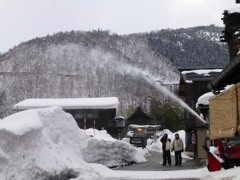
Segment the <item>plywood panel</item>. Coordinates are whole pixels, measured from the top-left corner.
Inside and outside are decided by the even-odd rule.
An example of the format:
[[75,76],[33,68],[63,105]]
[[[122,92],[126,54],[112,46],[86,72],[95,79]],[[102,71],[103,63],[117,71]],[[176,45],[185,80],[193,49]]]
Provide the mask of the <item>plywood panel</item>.
[[209,102],[209,106],[210,126],[210,138],[213,139],[221,138],[226,137],[234,137],[238,128],[238,116],[237,99],[238,101],[237,94],[237,87],[239,86],[234,86],[229,89],[210,99]]

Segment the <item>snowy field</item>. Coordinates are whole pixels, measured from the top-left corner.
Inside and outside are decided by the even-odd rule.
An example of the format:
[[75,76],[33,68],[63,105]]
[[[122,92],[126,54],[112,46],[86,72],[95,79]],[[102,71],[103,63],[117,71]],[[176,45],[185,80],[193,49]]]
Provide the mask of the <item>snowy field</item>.
[[[172,179],[187,178],[210,179],[216,179],[235,180],[240,179],[240,168],[235,168],[227,170],[223,170],[216,172],[208,172],[207,168],[196,169],[192,170],[163,171],[122,171],[112,170],[106,167],[119,166],[130,162],[141,163],[146,161],[145,156],[149,155],[149,150],[154,151],[161,151],[161,144],[158,138],[155,144],[150,141],[146,149],[136,148],[124,141],[114,139],[104,131],[89,129],[85,131],[78,128],[77,124],[71,115],[65,112],[59,107],[47,108],[23,111],[7,117],[0,121],[0,180],[51,180],[56,179],[63,180],[72,179],[76,180],[121,179]],[[161,133],[168,133],[170,138],[173,139],[174,134],[167,130]],[[179,131],[180,136],[184,139],[184,131]]]

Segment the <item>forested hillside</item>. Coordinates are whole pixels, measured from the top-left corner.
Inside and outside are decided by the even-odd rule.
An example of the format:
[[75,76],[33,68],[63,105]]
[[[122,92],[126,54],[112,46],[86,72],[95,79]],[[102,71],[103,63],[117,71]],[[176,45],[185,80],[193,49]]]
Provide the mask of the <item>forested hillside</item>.
[[213,26],[173,30],[163,30],[155,32],[126,35],[121,36],[107,31],[96,30],[88,32],[77,31],[65,32],[60,32],[53,35],[35,39],[22,43],[5,53],[0,55],[0,94],[1,118],[13,112],[13,105],[26,98],[65,98],[88,97],[99,97],[116,96],[120,99],[119,113],[124,114],[129,107],[135,107],[140,105],[147,110],[150,97],[164,99],[165,95],[160,94],[145,82],[143,76],[166,84],[177,83],[179,80],[178,68],[220,68],[225,66],[228,62],[228,54],[226,46],[217,40],[221,32],[221,28]]
[[229,59],[228,52],[226,45],[218,40],[222,33],[221,32],[223,29],[212,25],[210,26],[204,26],[185,29],[169,30],[163,30],[156,32],[152,32],[146,35],[150,46],[152,50],[162,55],[170,60],[180,69],[205,68],[217,68],[224,67],[228,63]]

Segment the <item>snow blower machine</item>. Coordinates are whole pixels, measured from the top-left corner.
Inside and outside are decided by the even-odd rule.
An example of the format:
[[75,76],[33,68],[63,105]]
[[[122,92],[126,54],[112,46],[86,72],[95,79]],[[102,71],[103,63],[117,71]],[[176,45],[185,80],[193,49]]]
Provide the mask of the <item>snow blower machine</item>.
[[216,171],[222,168],[227,169],[231,168],[235,166],[240,166],[240,117],[240,82],[230,88],[215,96],[209,99],[209,122],[210,140],[207,141],[206,145],[203,146],[208,153],[208,171]]

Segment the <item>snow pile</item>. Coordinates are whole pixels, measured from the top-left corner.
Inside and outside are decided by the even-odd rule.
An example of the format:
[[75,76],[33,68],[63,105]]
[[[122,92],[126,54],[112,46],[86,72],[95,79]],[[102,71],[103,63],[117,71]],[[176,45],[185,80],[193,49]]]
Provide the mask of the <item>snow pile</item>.
[[[91,129],[87,130],[85,135],[84,130],[79,129],[75,121],[71,115],[66,113],[59,107],[48,108],[24,111],[10,116],[0,121],[0,180],[33,180],[31,179],[41,180],[59,179],[64,180],[72,179],[76,180],[119,179],[187,179],[229,179],[236,180],[240,178],[239,167],[232,168],[232,169],[213,172],[209,172],[207,168],[172,171],[125,171],[111,170],[100,164],[84,162],[84,159],[94,162],[98,161],[104,163],[112,165],[128,160],[139,162],[144,160],[143,154],[146,154],[147,150],[139,148],[134,148],[129,144],[112,138],[104,131],[99,131]],[[157,148],[161,151],[161,146],[160,139],[163,134],[167,133],[172,141],[175,133],[168,130],[163,130],[156,142],[149,142],[148,149],[154,149],[153,146]],[[185,131],[178,131],[181,138],[185,139]],[[216,149],[211,149],[211,152],[217,153]]]
[[160,180],[169,179],[189,179],[210,180],[239,180],[240,174],[239,172],[240,168],[238,167],[231,169],[226,170],[222,169],[221,171],[211,172],[208,171],[206,167],[204,168],[197,169],[181,170],[174,170],[164,171],[166,170],[160,171],[162,170],[156,171],[115,171],[105,172],[103,171],[104,180],[117,180],[121,179],[134,180],[157,180],[162,179]]
[[202,95],[198,98],[198,100],[196,104],[196,108],[200,106],[198,105],[209,105],[209,99],[214,96],[216,96],[211,92],[207,92],[209,93],[206,93]]
[[87,129],[86,132],[87,135],[96,139],[110,141],[116,141],[116,139],[115,139],[110,135],[108,134],[106,130],[102,130],[100,131],[96,129],[90,128],[91,129]]
[[[85,134],[83,130],[79,129],[76,122],[70,114],[66,113],[59,107],[39,109],[23,111],[12,115],[0,121],[0,180],[12,180],[19,179],[30,180],[35,179],[39,180],[44,179],[54,179],[61,177],[61,179],[79,178],[86,179],[97,179],[101,178],[100,171],[109,171],[109,169],[101,165],[85,163],[85,159],[91,162],[96,162],[103,161],[103,164],[117,165],[121,162],[119,159],[123,161],[131,161],[140,162],[145,160],[145,158],[129,144],[122,142],[118,142],[94,139]],[[108,158],[110,163],[106,162]]]
[[[209,102],[210,98],[214,97],[216,95],[211,92],[207,92],[209,93],[206,93],[200,96],[197,101],[196,105],[196,109],[197,108],[202,105],[209,105]],[[232,85],[227,85],[225,88],[224,86],[224,90],[219,91],[222,92],[232,87]]]
[[[113,138],[104,130],[100,131],[91,129],[89,129],[85,131],[88,134],[92,137],[91,141],[88,144],[88,148],[86,148],[83,152],[83,156],[85,161],[91,163],[97,163],[102,164],[109,167],[119,166],[127,164],[133,162],[138,163],[147,161],[146,160],[144,156],[146,154],[136,148],[134,148],[131,144],[121,141],[117,140]],[[95,137],[94,134],[94,130],[95,132]]]

